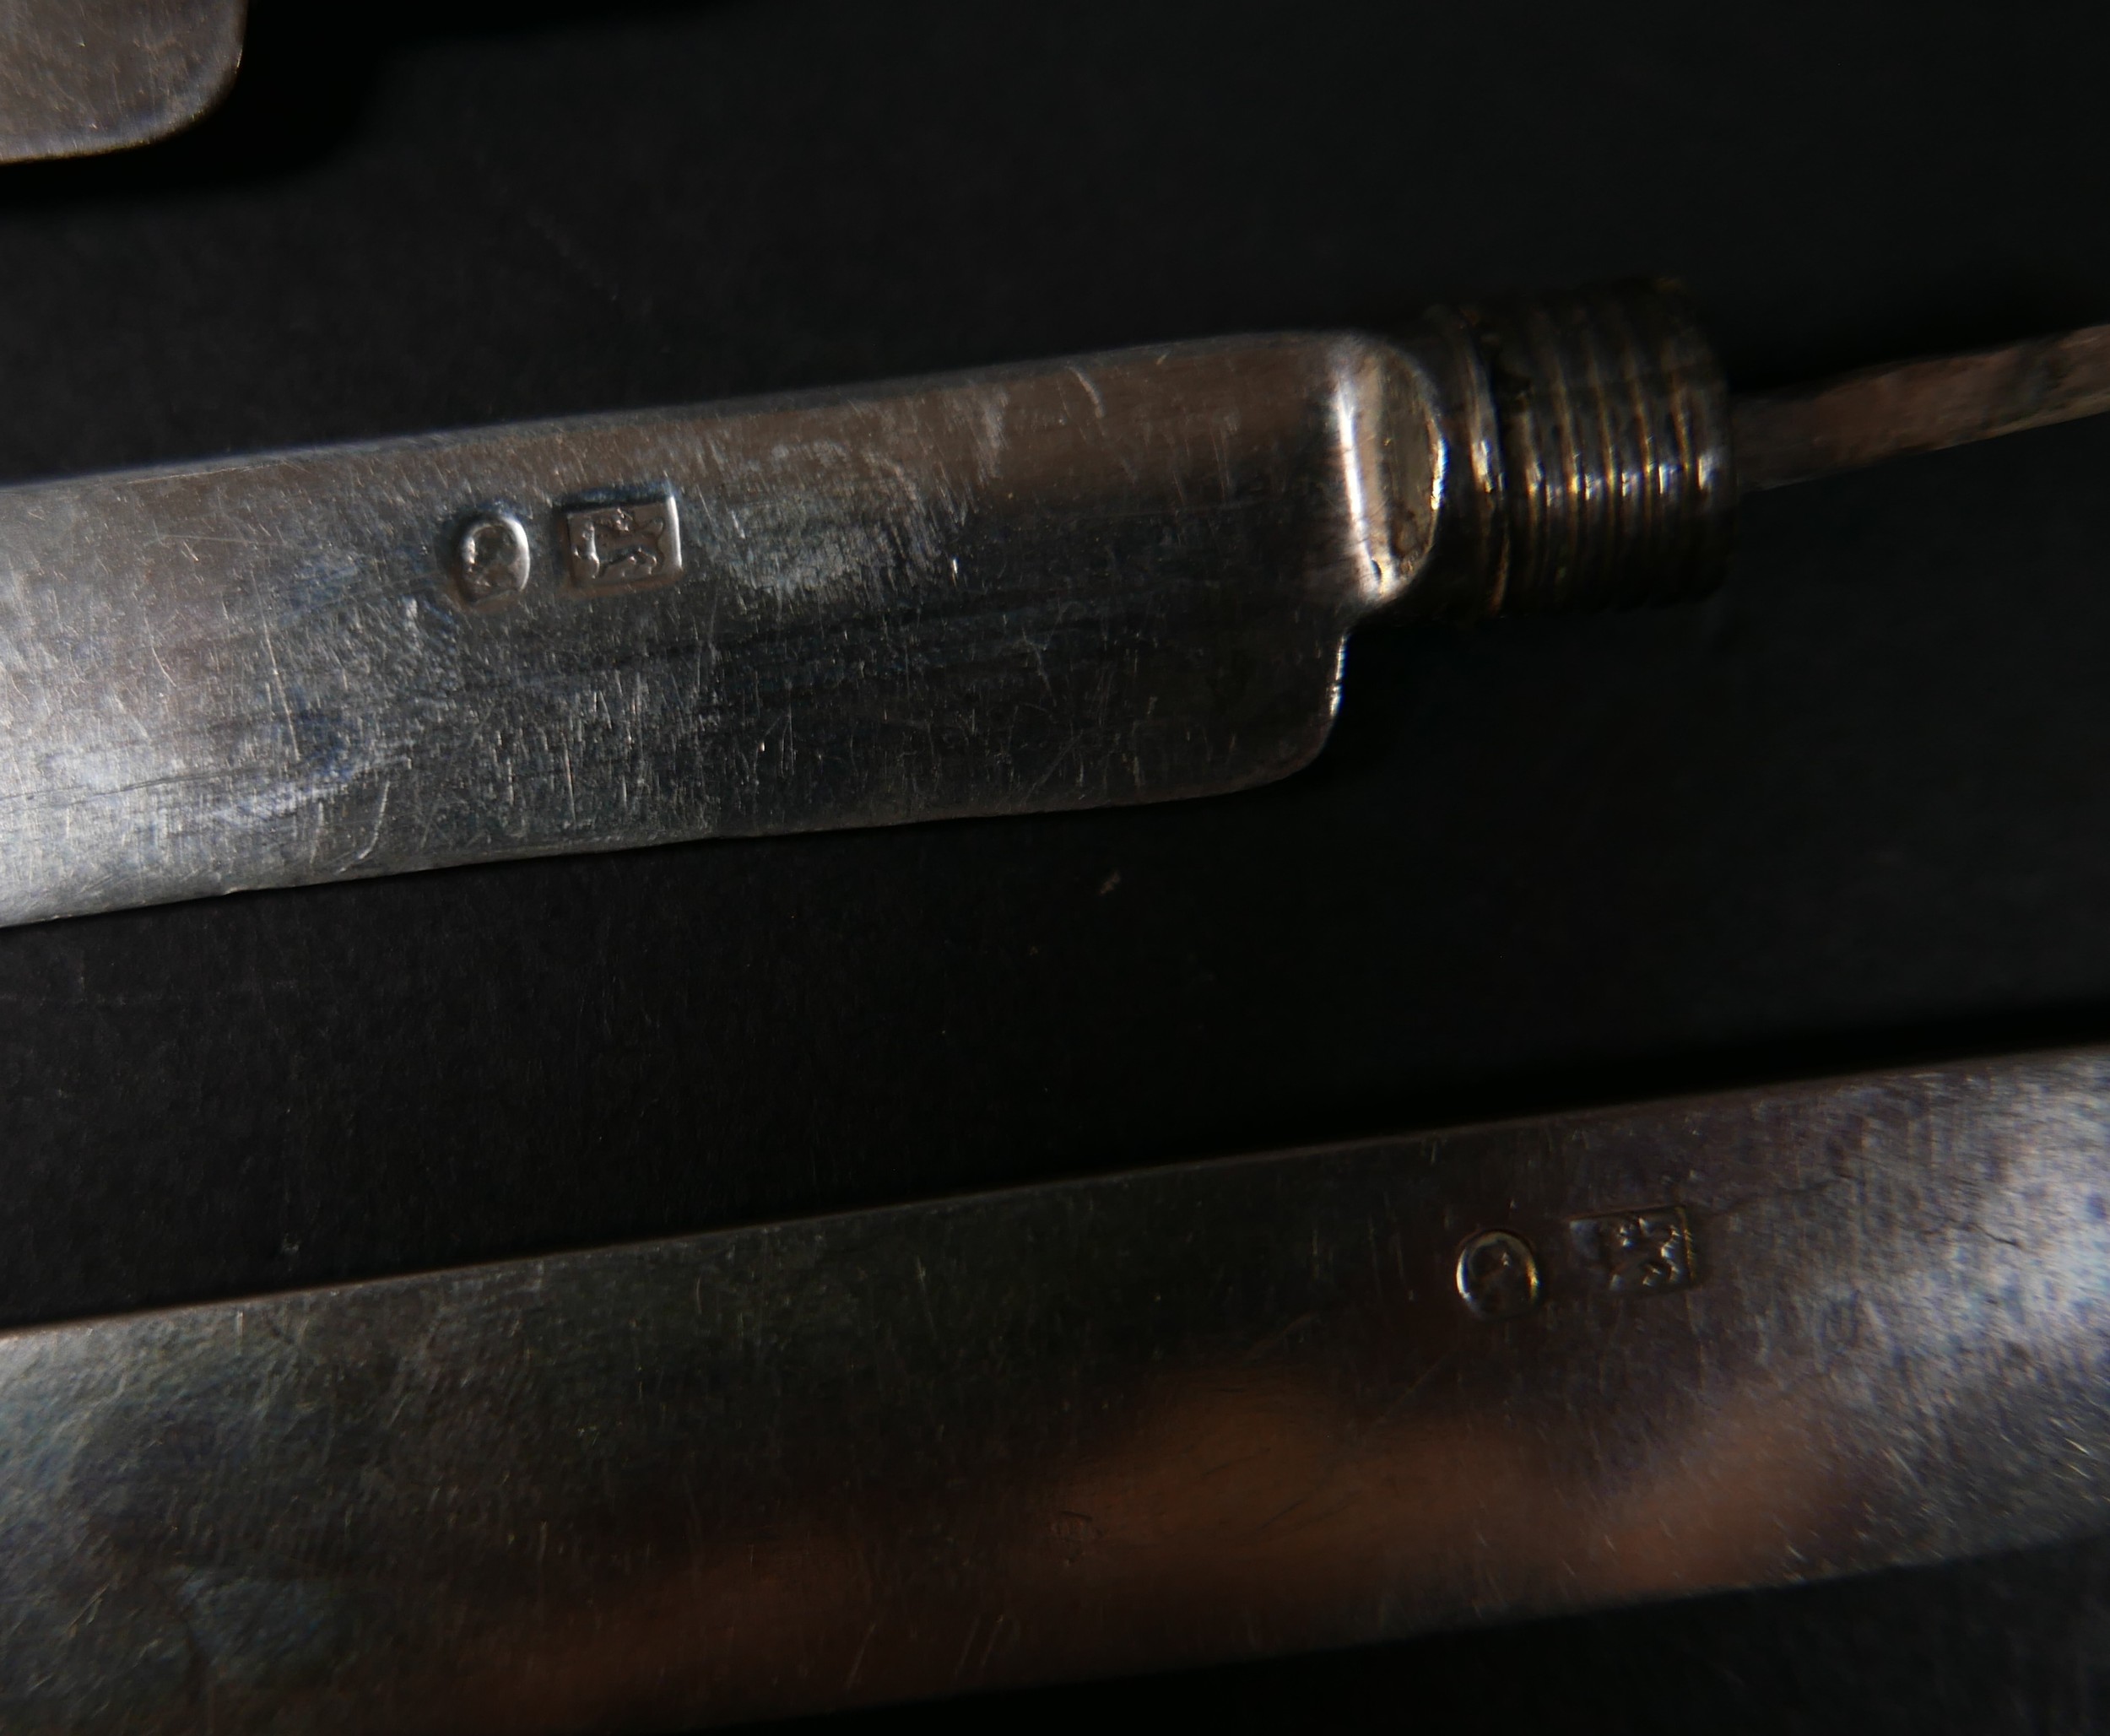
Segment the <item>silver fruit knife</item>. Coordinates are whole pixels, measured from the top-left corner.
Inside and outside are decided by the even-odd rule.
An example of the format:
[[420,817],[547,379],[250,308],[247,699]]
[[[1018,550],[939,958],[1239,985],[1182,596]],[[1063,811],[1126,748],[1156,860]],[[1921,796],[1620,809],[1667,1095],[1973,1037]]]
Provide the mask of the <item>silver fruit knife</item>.
[[1271,335],[1155,346],[847,391],[489,428],[10,486],[0,500],[0,922],[549,852],[1138,803],[1236,790],[1292,773],[1321,749],[1338,709],[1348,635],[1378,614],[1434,619],[1669,602],[1707,591],[1723,572],[1739,493],[2110,408],[2110,328],[1861,375],[1804,391],[1735,399],[1680,295],[1646,285],[1429,316],[1398,341],[1355,334]]

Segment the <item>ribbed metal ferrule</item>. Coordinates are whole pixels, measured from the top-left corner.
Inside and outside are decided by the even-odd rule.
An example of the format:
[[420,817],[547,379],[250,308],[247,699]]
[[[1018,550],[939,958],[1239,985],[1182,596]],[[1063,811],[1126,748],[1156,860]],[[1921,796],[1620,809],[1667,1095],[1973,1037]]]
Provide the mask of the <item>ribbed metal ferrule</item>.
[[1726,566],[1734,502],[1728,393],[1719,366],[1681,295],[1669,285],[1619,285],[1558,300],[1489,306],[1464,311],[1496,412],[1501,472],[1491,606],[1501,614],[1612,608],[1674,601],[1712,588]]

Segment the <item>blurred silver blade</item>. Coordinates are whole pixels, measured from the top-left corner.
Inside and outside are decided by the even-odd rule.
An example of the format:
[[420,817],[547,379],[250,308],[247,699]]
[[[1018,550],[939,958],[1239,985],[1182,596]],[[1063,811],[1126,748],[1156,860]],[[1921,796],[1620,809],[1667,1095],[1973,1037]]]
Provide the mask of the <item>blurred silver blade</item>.
[[1382,1639],[1436,1625],[1830,1575],[2065,1538],[2110,1522],[2110,1052],[2096,1050],[1600,1111],[1133,1175],[8,1335],[0,1343],[0,1688],[10,1728],[263,1732],[654,1728]]
[[0,0],[0,164],[98,153],[152,141],[190,124],[218,102],[233,79],[242,48],[246,0]]
[[1317,751],[1333,720],[1344,635],[1374,599],[1368,517],[1386,504],[1357,470],[1376,448],[1355,420],[1366,377],[1406,364],[1356,338],[1280,338],[1188,345],[789,400],[522,425],[0,489],[0,922],[538,852],[1153,799],[1236,787],[1288,771]]

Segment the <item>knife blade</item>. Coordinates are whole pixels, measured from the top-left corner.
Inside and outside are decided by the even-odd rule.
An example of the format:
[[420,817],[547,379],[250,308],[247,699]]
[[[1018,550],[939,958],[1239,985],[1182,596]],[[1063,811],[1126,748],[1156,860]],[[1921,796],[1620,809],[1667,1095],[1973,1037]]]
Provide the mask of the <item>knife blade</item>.
[[[1735,490],[1731,407],[1716,363],[1682,298],[1656,285],[1429,317],[1399,342],[1343,333],[1210,340],[790,398],[499,427],[0,489],[0,922],[540,853],[1150,801],[1240,789],[1292,772],[1320,750],[1336,714],[1348,635],[1379,610],[1433,618],[1667,601],[1707,589],[1726,562]],[[2015,377],[1970,416],[1938,393],[1904,394],[1871,436],[1864,392],[1745,401],[1734,415],[1759,486],[1837,462],[2100,408],[2086,367]],[[2104,354],[2101,330],[2075,335],[2061,354]],[[1863,431],[1823,444],[1849,412]]]
[[2083,1535],[2110,1521],[2110,1049],[1923,1068],[1148,1171],[0,1335],[0,1716],[22,1729],[456,1733],[663,1728],[1376,1641],[1439,1626],[1825,1576]]

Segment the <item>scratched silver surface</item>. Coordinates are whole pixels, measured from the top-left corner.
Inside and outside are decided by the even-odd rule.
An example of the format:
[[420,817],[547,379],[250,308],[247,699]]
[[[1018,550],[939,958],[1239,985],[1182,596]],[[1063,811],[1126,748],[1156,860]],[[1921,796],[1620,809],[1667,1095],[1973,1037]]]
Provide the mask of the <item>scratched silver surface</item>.
[[[514,426],[0,489],[0,921],[551,850],[1096,804],[1235,787],[1280,774],[1317,752],[1332,722],[1347,630],[1411,579],[1432,525],[1436,434],[1422,373],[1397,349],[1352,337],[1197,343],[800,399]],[[666,511],[679,521],[616,560],[617,516]]]
[[0,1337],[0,1723],[12,1732],[505,1732],[646,1729],[1374,1640],[1446,1624],[1804,1578],[2057,1539],[2110,1523],[2110,1050],[1925,1069],[1209,1164]]
[[242,48],[246,0],[0,0],[0,163],[90,154],[149,142],[188,125],[219,100],[234,77]]

